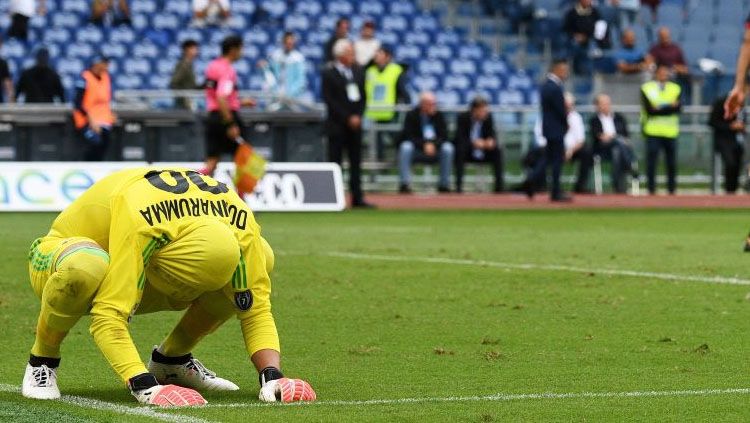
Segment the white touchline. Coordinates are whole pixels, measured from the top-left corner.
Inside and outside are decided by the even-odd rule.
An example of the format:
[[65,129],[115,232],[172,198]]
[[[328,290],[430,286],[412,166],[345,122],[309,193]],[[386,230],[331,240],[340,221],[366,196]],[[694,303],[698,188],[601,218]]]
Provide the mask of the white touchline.
[[550,270],[580,273],[587,273],[648,278],[675,281],[682,281],[736,285],[750,285],[750,280],[735,277],[682,275],[676,274],[627,270],[577,267],[576,266],[523,263],[510,263],[478,260],[431,257],[397,256],[340,252],[321,253],[327,256],[363,260],[373,260],[407,262],[415,262],[490,267],[511,270]]
[[[338,400],[309,402],[301,402],[282,404],[289,406],[354,406],[411,404],[415,403],[472,402],[491,402],[556,399],[590,399],[668,397],[710,396],[725,395],[750,394],[750,388],[732,388],[730,389],[710,389],[688,390],[658,391],[603,392],[540,393],[520,394],[497,394],[481,396],[467,396],[407,398],[393,399],[356,400],[346,401]],[[256,403],[243,403],[209,404],[204,407],[217,408],[241,408],[274,406],[274,403]],[[276,406],[282,405],[277,403]]]
[[[210,421],[195,417],[158,412],[148,406],[135,407],[78,396],[64,395],[58,400],[45,400],[51,403],[58,402],[74,405],[84,408],[106,411],[118,414],[129,415],[141,417],[147,417],[158,420],[171,423],[211,423]],[[18,392],[20,396],[20,387],[7,384],[0,384],[0,392]]]

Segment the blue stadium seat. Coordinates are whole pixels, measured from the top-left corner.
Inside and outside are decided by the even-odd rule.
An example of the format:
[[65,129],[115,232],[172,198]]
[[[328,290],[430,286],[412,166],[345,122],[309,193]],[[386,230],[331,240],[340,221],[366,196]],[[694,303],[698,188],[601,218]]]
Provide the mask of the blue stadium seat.
[[175,36],[177,43],[181,43],[189,39],[194,40],[200,44],[204,43],[203,42],[203,33],[197,29],[191,28],[187,28],[189,29],[184,29],[177,32]]
[[412,2],[404,1],[395,1],[390,3],[389,8],[389,13],[395,15],[414,15],[416,12],[416,8]]
[[236,62],[233,65],[235,69],[238,74],[248,74],[252,72],[254,68],[253,63],[249,60],[245,59],[241,59]]
[[73,12],[77,14],[85,15],[89,15],[91,11],[91,6],[89,1],[83,0],[65,0],[61,2],[61,10],[67,12]]
[[[167,13],[171,13],[180,16],[185,17],[192,16],[192,6],[190,0],[170,0],[164,2],[164,7],[163,11]],[[232,10],[236,12],[236,4],[232,3]]]
[[180,45],[175,43],[171,45],[166,48],[166,52],[163,56],[170,59],[176,59],[180,57],[181,57],[182,53],[181,47]]
[[147,75],[151,74],[152,68],[151,63],[149,60],[142,58],[130,58],[122,61],[123,69],[126,74],[130,74]]
[[476,65],[473,61],[464,59],[450,61],[450,69],[452,73],[457,74],[475,75],[477,73],[477,69]]
[[74,43],[66,46],[66,56],[70,58],[78,58],[86,60],[93,56],[96,52],[93,47],[89,44],[83,43]]
[[321,3],[315,0],[309,0],[303,1],[295,2],[295,7],[294,12],[300,14],[304,14],[310,16],[316,16],[320,15],[323,11],[323,7]]
[[412,24],[414,29],[418,31],[435,31],[439,29],[439,24],[437,20],[433,15],[424,13],[416,16],[412,19]]
[[184,26],[184,19],[178,15],[174,14],[155,14],[151,20],[153,28],[158,29],[165,29],[173,31],[177,30]]
[[125,26],[121,26],[110,30],[108,40],[111,42],[128,43],[132,43],[136,40],[136,35],[134,31],[130,28]]
[[128,50],[123,44],[117,43],[103,43],[100,48],[103,53],[109,57],[117,59],[121,59],[128,56]]
[[263,53],[258,46],[254,45],[247,45],[243,46],[243,56],[248,59],[255,60],[257,60],[261,58]]
[[259,90],[257,91],[263,90],[265,84],[265,80],[263,76],[259,74],[252,74],[247,79],[247,88],[245,89],[252,90]]
[[46,29],[50,26],[48,22],[48,17],[46,14],[45,16],[35,15],[30,19],[29,24],[30,28],[39,29]]
[[[158,7],[158,3],[154,0],[138,0],[129,2],[130,10],[131,14],[156,14]],[[70,0],[64,0],[64,3],[66,3]],[[172,0],[165,2],[166,3],[172,2]]]
[[427,49],[426,54],[427,52],[427,57],[431,58],[448,59],[454,57],[454,52],[452,48],[446,45],[437,44],[435,45],[430,45]]
[[255,3],[251,0],[231,0],[231,9],[232,13],[240,14],[247,17],[251,16],[255,13],[256,9]]
[[243,39],[245,43],[255,44],[260,45],[268,44],[271,40],[269,33],[258,27],[256,27],[248,31],[243,34]]
[[418,31],[414,32],[408,32],[404,35],[403,40],[406,44],[426,45],[431,43],[430,35],[426,32],[422,31]]
[[498,93],[498,103],[502,105],[517,106],[525,104],[525,97],[523,91],[510,89],[506,89],[508,90],[503,90]]
[[363,15],[374,16],[379,16],[384,15],[385,11],[385,7],[382,2],[371,0],[359,2],[359,14]]
[[132,55],[136,58],[148,58],[152,59],[160,57],[163,53],[158,46],[148,41],[138,43],[134,44],[132,48]]
[[510,75],[508,78],[507,85],[508,89],[517,89],[521,90],[534,88],[535,84],[534,80],[523,70],[520,70],[515,73]]
[[131,17],[132,27],[139,31],[143,31],[150,28],[151,26],[149,15],[143,14],[132,14]]
[[461,104],[461,95],[457,91],[447,90],[440,90],[435,93],[436,97],[439,104],[445,106],[456,106]]
[[392,46],[396,45],[400,43],[402,38],[397,31],[386,31],[378,33],[378,37],[383,44]]
[[86,65],[84,61],[78,58],[62,57],[56,63],[58,72],[67,74],[77,76],[85,69]]
[[324,31],[316,30],[318,31],[310,31],[306,33],[304,40],[300,39],[300,40],[310,44],[318,44],[323,45],[331,37],[331,33]]
[[410,60],[420,59],[423,55],[422,49],[418,46],[413,44],[404,44],[396,47],[394,54],[397,61]]
[[441,82],[438,76],[432,75],[428,75],[424,76],[417,76],[413,78],[411,82],[414,87],[418,92],[427,91],[435,91],[441,86]]
[[352,4],[347,1],[341,0],[333,0],[328,3],[326,9],[328,14],[336,16],[348,16],[352,14],[354,10]]
[[161,90],[169,88],[170,77],[166,76],[158,75],[152,75],[148,77],[148,84],[149,88]]
[[23,58],[28,56],[25,44],[15,39],[9,39],[3,44],[2,49],[2,56],[6,58]]
[[104,36],[103,31],[98,27],[94,25],[89,24],[75,32],[76,40],[78,42],[97,44],[102,43]]
[[121,75],[114,76],[114,84],[116,88],[121,89],[129,90],[142,88],[143,84],[143,77],[136,75]]
[[[207,44],[200,47],[199,54],[200,59],[208,61],[212,60],[220,55],[221,49],[219,45],[215,44]],[[245,50],[250,46],[243,46],[243,57],[246,52]]]
[[493,75],[479,75],[476,80],[476,84],[477,88],[491,90],[500,90],[503,86],[503,80],[499,76]]
[[418,64],[418,69],[421,74],[430,74],[443,75],[445,72],[445,66],[441,60],[433,59],[428,59],[426,60],[421,60]]
[[48,49],[50,56],[50,63],[56,63],[57,58],[61,57],[63,54],[63,48],[58,44],[53,42],[51,43],[45,43],[45,47]]
[[311,28],[311,24],[310,20],[307,15],[297,14],[293,14],[291,15],[287,15],[284,20],[284,29],[294,31],[306,31]]
[[467,44],[461,45],[458,50],[458,57],[466,59],[473,59],[477,60],[482,59],[487,56],[485,50],[480,45],[475,43],[471,44]]
[[64,28],[76,29],[80,27],[82,20],[78,14],[74,13],[64,12],[66,13],[57,13],[52,16],[52,23],[53,27]]
[[70,42],[72,38],[70,33],[67,29],[63,28],[57,28],[53,27],[45,31],[44,34],[43,41],[48,44],[51,43],[66,43]]
[[272,16],[277,18],[283,16],[287,11],[287,2],[283,0],[263,0],[260,5]]
[[443,89],[456,90],[467,90],[472,87],[472,83],[471,79],[467,76],[462,74],[447,75],[443,80]]
[[158,75],[163,75],[170,76],[174,70],[178,60],[170,59],[164,60],[157,60],[154,66]]
[[457,45],[461,43],[461,37],[458,33],[454,31],[447,30],[439,32],[436,36],[436,42],[440,44]]
[[390,16],[384,17],[381,21],[381,28],[385,31],[391,30],[400,31],[406,31],[409,27],[409,23],[407,19],[403,16],[396,15],[394,16]]
[[497,58],[490,58],[492,59],[487,59],[481,62],[482,72],[486,74],[503,75],[507,74],[511,71],[508,65],[505,61]]

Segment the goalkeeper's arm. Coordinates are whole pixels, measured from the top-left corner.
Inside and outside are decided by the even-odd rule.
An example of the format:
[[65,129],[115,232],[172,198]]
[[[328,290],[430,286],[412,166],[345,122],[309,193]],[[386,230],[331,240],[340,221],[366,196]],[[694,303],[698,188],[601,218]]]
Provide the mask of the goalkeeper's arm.
[[728,95],[724,105],[725,115],[725,119],[730,119],[737,115],[744,104],[745,100],[747,71],[750,66],[750,27],[745,30],[744,40],[739,53],[736,68],[735,82],[734,86]]

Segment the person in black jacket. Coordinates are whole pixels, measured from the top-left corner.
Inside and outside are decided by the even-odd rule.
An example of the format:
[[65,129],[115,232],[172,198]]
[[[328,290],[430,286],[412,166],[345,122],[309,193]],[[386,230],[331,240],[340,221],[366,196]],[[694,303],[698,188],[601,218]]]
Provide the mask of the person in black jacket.
[[438,189],[441,193],[450,192],[449,184],[451,168],[454,159],[455,149],[452,143],[448,142],[448,135],[447,126],[443,114],[437,110],[437,102],[433,93],[425,92],[420,95],[419,106],[406,114],[403,130],[400,138],[399,155],[400,193],[411,193],[410,185],[411,179],[411,165],[414,160],[425,162],[433,162],[439,159],[440,167],[440,175]]
[[563,21],[563,29],[569,36],[570,55],[572,56],[574,73],[577,75],[587,76],[592,73],[591,62],[588,51],[591,42],[595,36],[595,29],[597,22],[601,20],[601,16],[597,8],[592,5],[592,0],[578,0],[576,3],[566,14]]
[[545,81],[540,88],[540,100],[542,119],[542,135],[547,141],[545,148],[545,156],[543,160],[539,160],[528,176],[523,188],[530,198],[534,196],[537,187],[546,176],[547,167],[551,167],[551,182],[550,197],[552,201],[566,202],[571,200],[562,190],[560,179],[563,164],[565,160],[565,148],[564,139],[568,129],[567,117],[568,111],[565,104],[563,84],[569,75],[569,67],[565,59],[557,59],[551,64],[549,72]]
[[333,46],[335,61],[326,66],[322,75],[322,96],[327,108],[327,116],[326,127],[328,138],[328,153],[329,161],[342,164],[343,149],[347,149],[350,168],[349,183],[353,207],[373,207],[365,202],[361,187],[362,116],[365,110],[365,80],[363,70],[355,64],[352,42],[346,39],[339,39]]
[[495,179],[494,192],[499,193],[504,189],[503,150],[498,141],[488,103],[484,98],[477,97],[470,104],[470,110],[458,116],[455,140],[456,152],[456,191],[461,193],[465,164],[467,162],[489,163],[493,166]]
[[341,39],[349,39],[349,33],[350,23],[349,19],[342,17],[336,21],[334,32],[324,46],[323,51],[324,55],[323,62],[328,63],[335,61],[334,46],[337,41]]
[[625,180],[625,173],[633,172],[633,177],[637,179],[637,163],[634,152],[629,140],[629,133],[626,120],[622,114],[611,112],[611,98],[605,94],[598,94],[593,101],[596,108],[596,114],[592,116],[589,122],[590,131],[593,143],[594,153],[602,158],[612,160],[612,185],[615,192],[620,193],[626,193]]
[[40,48],[36,54],[36,61],[35,65],[23,71],[18,81],[16,89],[16,101],[23,95],[25,103],[51,103],[57,101],[61,103],[65,102],[65,98],[64,89],[59,75],[49,64],[49,51],[45,48]]
[[722,160],[725,180],[724,184],[725,192],[733,194],[738,189],[740,172],[743,163],[745,126],[743,110],[725,119],[724,104],[728,96],[723,96],[713,103],[709,122],[709,126],[713,127],[714,141],[714,150],[720,154]]

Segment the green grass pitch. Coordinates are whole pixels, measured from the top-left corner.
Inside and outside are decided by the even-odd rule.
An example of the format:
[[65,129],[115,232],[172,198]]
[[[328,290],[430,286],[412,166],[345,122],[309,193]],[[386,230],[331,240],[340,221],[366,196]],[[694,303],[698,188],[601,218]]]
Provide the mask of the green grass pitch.
[[[0,334],[0,421],[26,422],[153,421],[194,422],[299,421],[750,421],[750,318],[750,255],[740,251],[749,224],[746,211],[566,211],[498,212],[350,212],[339,214],[264,214],[257,217],[277,255],[272,302],[282,343],[285,374],[310,380],[320,399],[315,405],[265,406],[257,401],[257,376],[244,352],[237,322],[232,320],[193,351],[205,365],[242,386],[238,393],[206,394],[210,408],[161,411],[139,407],[111,371],[89,336],[86,317],[77,325],[64,343],[59,382],[65,402],[25,401],[15,389],[20,384],[33,334],[39,304],[28,283],[25,258],[32,239],[46,232],[54,214],[0,214]],[[174,312],[135,317],[130,329],[144,358],[180,317]]]

